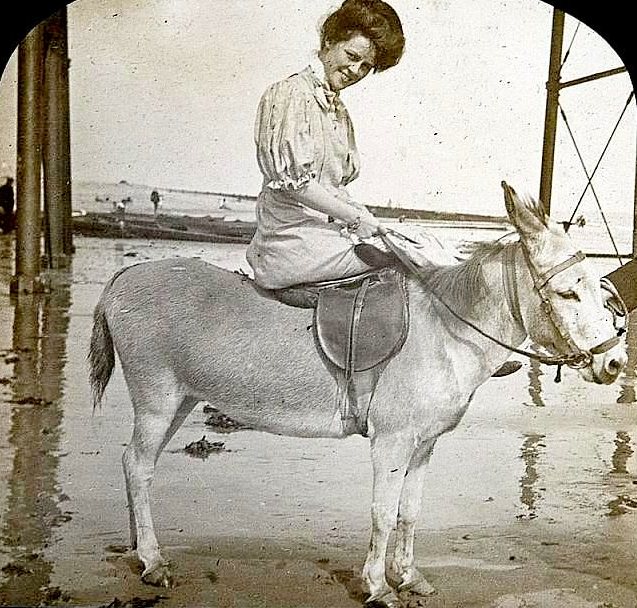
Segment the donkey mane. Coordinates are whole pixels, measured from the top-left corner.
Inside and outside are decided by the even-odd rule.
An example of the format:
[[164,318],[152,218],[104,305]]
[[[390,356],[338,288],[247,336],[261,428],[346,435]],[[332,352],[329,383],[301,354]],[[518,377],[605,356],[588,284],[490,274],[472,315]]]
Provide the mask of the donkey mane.
[[422,283],[427,290],[439,295],[446,303],[453,304],[455,310],[460,314],[467,313],[476,302],[486,296],[487,288],[483,273],[483,264],[501,252],[508,244],[498,241],[476,244],[475,249],[470,258],[457,265],[435,267],[427,276],[423,277]]
[[[525,207],[548,229],[550,218],[545,206],[541,200],[537,200],[529,194],[521,196],[520,200]],[[508,206],[506,210],[511,211]]]

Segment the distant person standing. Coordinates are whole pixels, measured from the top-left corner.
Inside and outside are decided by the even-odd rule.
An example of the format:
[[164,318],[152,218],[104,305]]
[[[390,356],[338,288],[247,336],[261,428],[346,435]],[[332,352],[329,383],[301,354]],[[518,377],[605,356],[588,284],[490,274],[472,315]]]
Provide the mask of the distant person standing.
[[157,190],[153,190],[150,196],[150,199],[153,205],[154,212],[154,216],[156,217],[158,213],[158,209],[160,201],[160,196]]
[[0,218],[1,226],[3,233],[10,233],[14,228],[14,203],[13,178],[7,176],[5,184],[0,187],[0,208],[2,211]]
[[127,205],[126,201],[127,200],[123,199],[115,203],[115,208],[114,210],[117,215],[119,226],[123,230],[125,223],[125,216]]

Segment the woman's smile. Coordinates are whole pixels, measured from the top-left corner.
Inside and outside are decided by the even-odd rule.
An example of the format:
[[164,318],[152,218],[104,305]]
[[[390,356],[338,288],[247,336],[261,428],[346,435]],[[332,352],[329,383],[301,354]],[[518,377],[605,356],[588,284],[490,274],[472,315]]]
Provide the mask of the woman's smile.
[[327,43],[319,56],[324,66],[325,78],[331,89],[335,91],[339,91],[363,79],[374,68],[375,50],[373,43],[363,35],[356,33],[346,41]]

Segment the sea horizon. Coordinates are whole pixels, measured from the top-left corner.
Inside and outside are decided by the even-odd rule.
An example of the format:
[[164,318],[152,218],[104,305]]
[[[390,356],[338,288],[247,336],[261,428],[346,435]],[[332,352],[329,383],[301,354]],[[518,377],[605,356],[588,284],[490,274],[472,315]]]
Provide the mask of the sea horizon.
[[[166,215],[177,215],[222,218],[228,221],[255,221],[255,204],[257,195],[248,193],[227,193],[216,191],[189,190],[182,188],[162,188],[120,180],[116,183],[84,180],[77,180],[72,183],[72,210],[99,213],[112,212],[114,203],[127,199],[127,208],[131,213],[152,214],[154,209],[149,197],[153,190],[157,190],[161,196],[159,212]],[[496,232],[509,231],[511,227],[505,215],[498,216],[401,206],[393,200],[391,206],[369,205],[372,209],[392,210],[382,218],[389,224],[399,225],[404,222],[417,224],[433,231],[463,236],[459,240],[490,240]],[[583,225],[573,224],[568,232],[576,244],[585,252],[613,255],[618,251],[623,257],[632,251],[633,226],[621,215],[610,213],[605,217],[612,233],[610,235],[602,217],[584,218]],[[425,217],[412,217],[401,215],[401,209],[421,214]],[[569,216],[565,214],[556,221],[568,220]]]

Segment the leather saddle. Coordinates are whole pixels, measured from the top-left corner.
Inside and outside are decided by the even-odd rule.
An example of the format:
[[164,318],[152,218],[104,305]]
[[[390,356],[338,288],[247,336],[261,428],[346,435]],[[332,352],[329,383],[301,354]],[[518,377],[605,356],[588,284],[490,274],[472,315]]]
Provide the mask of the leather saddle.
[[287,289],[273,290],[273,295],[282,302],[292,306],[315,309],[315,329],[317,340],[325,356],[340,369],[353,372],[368,370],[387,360],[402,347],[408,331],[409,315],[404,273],[390,268],[370,271],[348,278],[318,283],[296,285]]
[[[271,292],[275,298],[288,305],[314,309],[314,327],[316,340],[324,356],[341,371],[351,403],[347,405],[341,404],[342,420],[353,419],[360,433],[367,434],[366,413],[377,381],[384,365],[402,348],[407,336],[409,325],[409,313],[405,273],[393,268],[382,268],[349,278],[319,283],[299,285]],[[366,402],[360,403],[360,396],[364,393]]]
[[320,291],[315,314],[315,329],[318,342],[328,359],[349,377],[354,373],[369,370],[391,358],[403,346],[408,330],[408,309],[404,274],[395,271],[387,270],[374,276],[363,278],[358,286],[330,288]]

